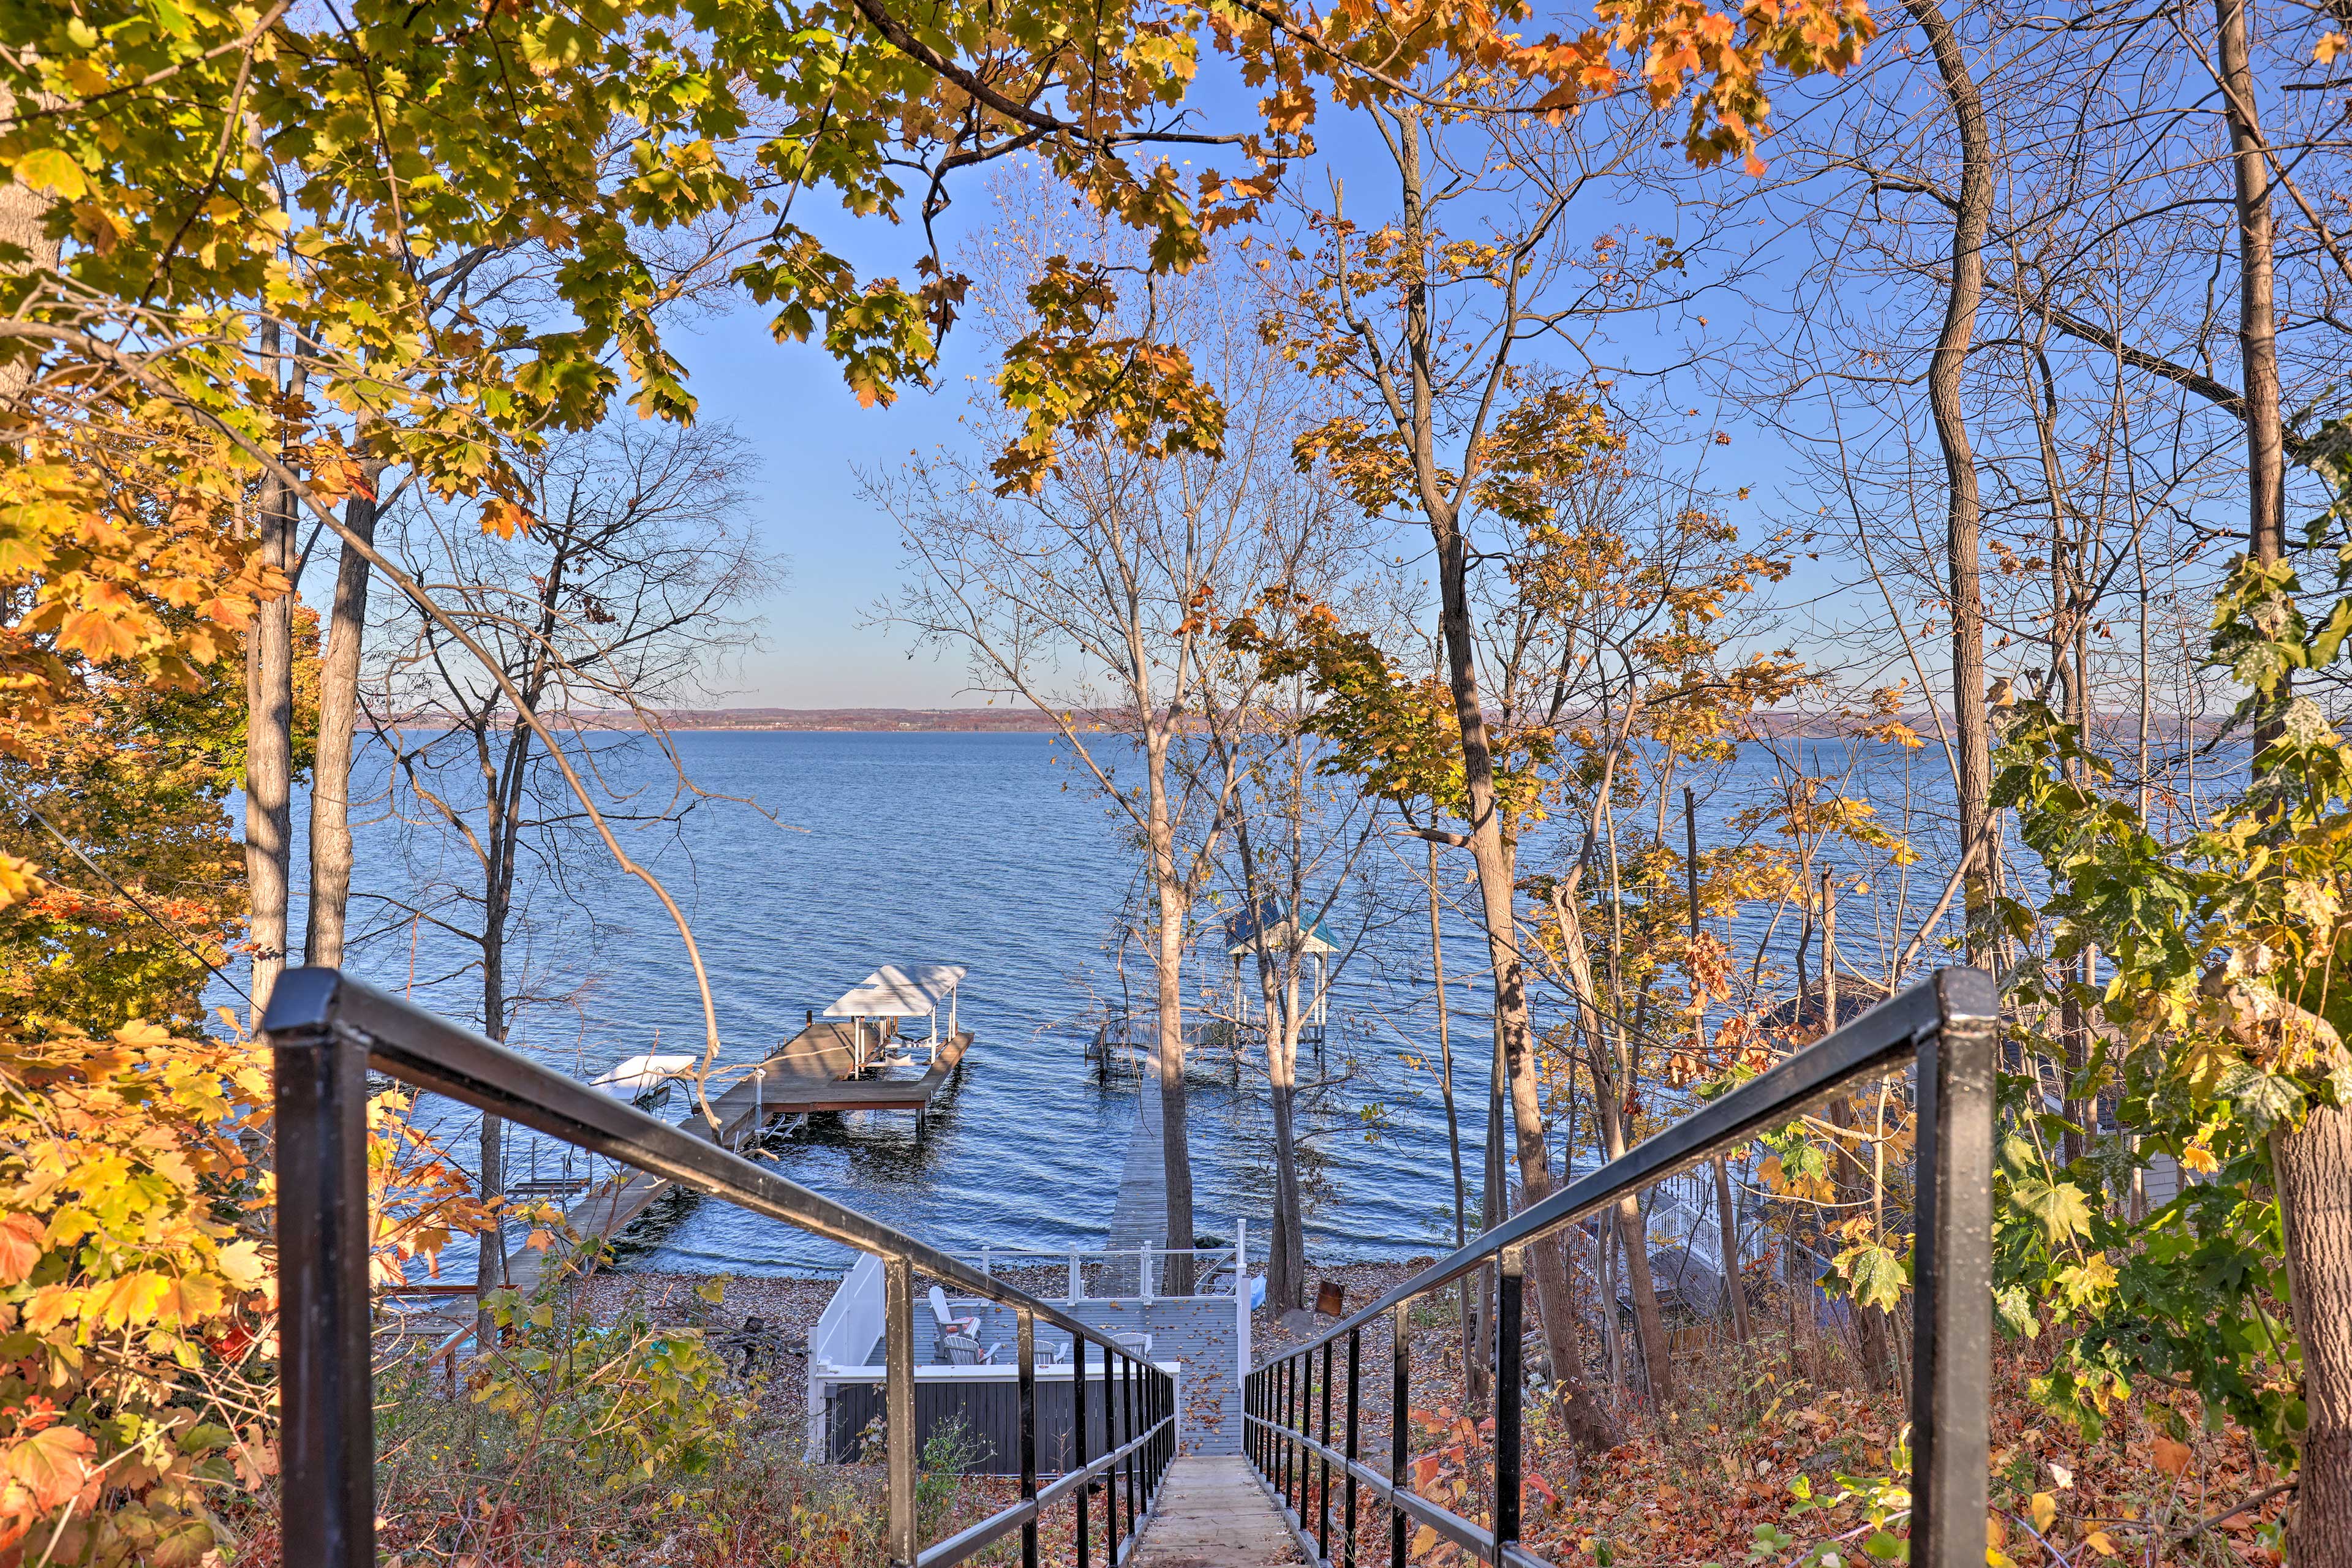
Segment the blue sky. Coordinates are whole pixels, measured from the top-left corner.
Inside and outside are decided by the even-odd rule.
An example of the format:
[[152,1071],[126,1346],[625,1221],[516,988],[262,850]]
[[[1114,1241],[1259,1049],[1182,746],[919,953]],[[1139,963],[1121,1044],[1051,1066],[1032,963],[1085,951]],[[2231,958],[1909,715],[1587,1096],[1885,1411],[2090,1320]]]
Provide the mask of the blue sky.
[[762,457],[751,512],[765,547],[788,558],[788,574],[780,590],[762,602],[764,647],[746,659],[725,705],[815,708],[866,706],[923,708],[958,706],[962,667],[922,652],[908,661],[908,638],[865,625],[873,605],[898,579],[898,550],[893,524],[857,496],[856,471],[905,461],[910,449],[933,446],[950,437],[971,366],[956,362],[936,392],[908,391],[892,408],[863,408],[848,392],[832,363],[811,346],[774,343],[757,308],[739,308],[729,315],[704,320],[672,342],[688,365],[704,418],[730,423]]
[[[961,658],[914,647],[907,635],[871,624],[876,602],[899,583],[900,552],[892,521],[859,496],[857,474],[905,463],[912,453],[962,439],[957,422],[977,378],[988,373],[976,332],[950,333],[935,390],[907,389],[890,408],[861,408],[827,357],[809,345],[775,343],[760,308],[747,305],[674,329],[670,344],[688,366],[704,420],[727,422],[759,452],[762,463],[751,510],[763,545],[789,562],[786,580],[761,605],[762,646],[727,683],[722,705],[799,708],[976,706],[983,700],[961,694],[966,677]],[[1738,448],[1709,465],[1718,479],[1761,456],[1745,432]],[[987,190],[975,179],[963,208],[977,226],[989,221]],[[1396,548],[1412,554],[1423,542],[1401,534]],[[885,252],[870,258],[887,272],[901,258]],[[1742,522],[1761,524],[1760,493]],[[1712,400],[1699,424],[1717,422]],[[1363,192],[1375,205],[1385,192]]]

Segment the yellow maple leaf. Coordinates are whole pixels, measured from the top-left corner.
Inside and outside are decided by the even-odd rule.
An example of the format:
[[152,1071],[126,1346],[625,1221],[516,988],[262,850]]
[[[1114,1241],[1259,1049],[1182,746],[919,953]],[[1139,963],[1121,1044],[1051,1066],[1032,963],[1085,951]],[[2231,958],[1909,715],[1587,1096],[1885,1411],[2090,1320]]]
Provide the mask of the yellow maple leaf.
[[250,1240],[238,1240],[221,1249],[216,1265],[224,1277],[238,1289],[250,1289],[258,1285],[268,1275],[268,1266],[262,1258],[257,1244]]
[[2119,1547],[2103,1530],[2094,1529],[2087,1531],[2084,1536],[2084,1543],[2104,1556],[2114,1557],[2119,1554]]
[[156,1317],[158,1306],[171,1284],[167,1278],[152,1271],[142,1270],[130,1273],[92,1289],[97,1318],[108,1327],[122,1327],[151,1321]]
[[30,862],[0,851],[0,909],[36,894],[42,885]]
[[2037,1492],[2032,1496],[2029,1510],[2034,1530],[2046,1534],[2054,1521],[2057,1510],[2054,1496],[2049,1492]]
[[2322,35],[2315,46],[2314,58],[2320,64],[2327,64],[2352,45],[2352,39],[2343,31],[2330,31]]
[[79,1316],[82,1292],[68,1286],[53,1285],[38,1289],[24,1309],[24,1326],[33,1332],[45,1334],[69,1318]]

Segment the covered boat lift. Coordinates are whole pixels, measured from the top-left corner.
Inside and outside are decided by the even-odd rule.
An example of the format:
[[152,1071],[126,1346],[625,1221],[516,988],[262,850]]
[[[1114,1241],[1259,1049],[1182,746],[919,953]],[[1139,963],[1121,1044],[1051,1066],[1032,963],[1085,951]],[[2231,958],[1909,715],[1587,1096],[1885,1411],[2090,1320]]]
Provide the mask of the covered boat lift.
[[[943,1004],[947,1014],[947,1041],[957,1038],[956,1012],[959,987],[968,970],[953,963],[885,964],[835,1001],[822,1016],[827,1019],[848,1019],[852,1026],[852,1050],[862,1070],[884,1060],[913,1061],[911,1054],[884,1058],[881,1052],[896,1040],[926,1047],[923,1066],[936,1066],[942,1044],[939,1020]],[[928,1017],[931,1023],[928,1037],[910,1041],[898,1028],[898,1020]],[[867,1040],[869,1024],[873,1025],[871,1046]]]
[[[780,1119],[855,1111],[912,1111],[920,1134],[932,1100],[960,1065],[973,1037],[956,1027],[955,1003],[965,967],[942,964],[893,964],[881,967],[759,1064],[725,1069],[730,1085],[709,1095],[715,1131],[696,1105],[677,1124],[678,1131],[698,1140],[739,1149]],[[667,1177],[635,1169],[622,1171],[573,1203],[564,1217],[571,1232],[589,1239],[615,1237],[673,1185]],[[634,1057],[600,1077],[595,1086],[621,1097],[670,1081],[692,1084],[699,1058]],[[878,1026],[880,1019],[931,1018],[926,1054],[885,1054],[894,1036]],[[535,1281],[545,1258],[527,1247],[508,1258],[509,1282],[523,1288]],[[879,1067],[923,1065],[920,1077],[891,1079],[867,1076]],[[940,1005],[948,1011],[948,1031],[939,1029]]]

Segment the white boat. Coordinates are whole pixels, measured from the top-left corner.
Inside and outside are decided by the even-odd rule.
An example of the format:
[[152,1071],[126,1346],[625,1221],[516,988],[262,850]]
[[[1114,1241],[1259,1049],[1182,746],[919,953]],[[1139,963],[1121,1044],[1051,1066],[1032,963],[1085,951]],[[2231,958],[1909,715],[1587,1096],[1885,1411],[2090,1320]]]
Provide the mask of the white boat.
[[663,1089],[674,1081],[690,1079],[700,1058],[688,1054],[649,1054],[628,1058],[592,1081],[593,1085],[618,1098],[632,1098]]

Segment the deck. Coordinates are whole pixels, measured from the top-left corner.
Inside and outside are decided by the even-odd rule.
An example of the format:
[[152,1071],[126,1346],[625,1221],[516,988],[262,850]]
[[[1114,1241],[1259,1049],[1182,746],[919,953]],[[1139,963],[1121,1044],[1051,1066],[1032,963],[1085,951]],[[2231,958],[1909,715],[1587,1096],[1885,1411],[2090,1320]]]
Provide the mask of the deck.
[[[968,1030],[941,1038],[935,1059],[919,1079],[901,1080],[856,1079],[857,1062],[850,1023],[817,1019],[709,1104],[719,1124],[715,1133],[698,1106],[677,1123],[680,1132],[734,1150],[756,1139],[774,1121],[813,1113],[859,1110],[909,1110],[920,1117],[940,1088],[960,1065],[973,1038]],[[631,1172],[590,1190],[565,1212],[565,1226],[583,1242],[607,1240],[618,1237],[676,1184],[646,1172]],[[526,1247],[509,1257],[508,1279],[512,1288],[528,1292],[537,1282],[545,1254]]]

